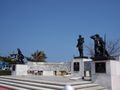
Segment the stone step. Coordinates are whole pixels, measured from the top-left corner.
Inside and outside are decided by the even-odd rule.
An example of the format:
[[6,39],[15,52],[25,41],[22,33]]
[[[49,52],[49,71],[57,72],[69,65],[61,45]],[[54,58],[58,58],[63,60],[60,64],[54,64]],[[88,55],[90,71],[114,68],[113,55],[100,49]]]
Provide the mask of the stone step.
[[29,90],[31,89],[26,89],[21,87],[13,86],[5,84],[0,83],[0,86],[6,87],[11,89],[14,90]]
[[75,89],[80,89],[93,87],[100,86],[97,84],[92,83],[90,84],[77,85],[73,86]]
[[54,85],[64,86],[66,83],[55,82],[51,81],[53,82],[49,81],[46,81],[40,80],[31,79],[29,78],[30,79],[26,78],[22,77],[24,78],[13,77],[9,76],[11,77],[7,76],[0,76],[0,78],[5,79],[9,80],[7,79],[11,80],[15,80],[24,81],[30,82],[41,83],[47,84]]
[[62,82],[48,81],[39,80],[31,79],[24,78],[12,77],[4,76],[0,76],[0,78],[5,79],[9,80],[7,79],[12,80],[26,81],[25,82],[27,81],[28,82],[32,82],[39,83],[52,85],[65,86],[66,84],[75,85],[89,84],[91,83],[91,81],[87,81],[75,82],[70,83],[72,82]]
[[[48,87],[47,88],[57,89],[61,90],[66,84],[67,83],[63,84],[65,83],[60,83],[56,82],[58,83],[54,82],[44,81],[45,82],[41,81],[43,82],[36,80],[25,79],[21,78],[23,79],[19,78],[17,78],[13,77],[15,78],[11,77],[7,77],[5,76],[4,78],[4,76],[0,78],[0,80],[6,81],[9,82],[17,83],[22,84],[20,83],[24,84],[37,86],[42,87],[46,87],[44,88]],[[90,84],[91,82],[86,81],[82,81],[78,83],[78,82],[69,83],[71,84],[69,85],[77,85]]]
[[105,88],[101,86],[97,86],[93,87],[91,87],[79,89],[76,90],[105,90]]
[[62,89],[63,87],[64,86],[53,85],[48,84],[50,83],[46,84],[42,83],[38,83],[26,81],[22,81],[18,80],[20,81],[16,80],[7,79],[3,78],[5,79],[1,78],[0,77],[0,81],[5,81],[15,83],[27,85],[30,85],[35,86],[48,88],[55,89]]
[[[9,87],[15,90],[62,90],[66,84],[68,84],[72,86],[74,88],[76,89],[74,90],[106,90],[105,88],[97,84],[92,83],[91,81],[87,81],[73,82],[68,82],[70,83],[66,82],[68,83],[63,82],[49,81],[43,81],[39,79],[37,80],[36,78],[36,80],[29,78],[24,78],[24,76],[20,78],[16,77],[6,76],[0,76],[0,82],[1,86],[4,85],[8,85],[5,87],[9,86],[8,89]],[[16,89],[17,88],[19,89]]]
[[[24,84],[15,83],[4,81],[0,81],[0,84],[10,85],[13,86],[13,88],[10,89],[14,89],[14,85],[16,87],[18,87],[23,88],[29,90],[55,90],[57,89],[52,89],[40,87],[35,86],[31,85],[33,86]],[[21,90],[23,90],[22,88]],[[17,90],[18,90],[18,89],[17,88]]]
[[[61,85],[56,85],[56,84],[55,82],[53,86],[53,83],[52,85],[48,83],[43,84],[45,83],[38,83],[37,81],[37,83],[33,81],[32,82],[28,81],[24,81],[19,79],[19,80],[14,79],[16,80],[12,79],[8,78],[10,79],[7,78],[0,78],[1,81],[5,81],[10,82],[22,84],[21,83],[23,84],[30,85],[32,85],[41,87],[45,87],[49,88],[47,87],[54,89],[61,89],[66,85],[60,86]],[[71,85],[78,86],[83,85],[90,84],[90,82],[88,83],[87,81],[87,83],[83,81],[84,82],[74,83],[76,82],[69,84]]]

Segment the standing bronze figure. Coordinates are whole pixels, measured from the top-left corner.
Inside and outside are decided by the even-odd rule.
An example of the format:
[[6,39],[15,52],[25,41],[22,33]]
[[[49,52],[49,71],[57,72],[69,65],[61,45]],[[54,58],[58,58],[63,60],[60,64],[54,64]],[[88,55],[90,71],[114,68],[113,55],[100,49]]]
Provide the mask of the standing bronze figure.
[[84,39],[80,34],[79,37],[77,41],[78,41],[77,45],[76,48],[77,46],[79,53],[80,58],[81,57],[85,56],[83,54],[83,47]]

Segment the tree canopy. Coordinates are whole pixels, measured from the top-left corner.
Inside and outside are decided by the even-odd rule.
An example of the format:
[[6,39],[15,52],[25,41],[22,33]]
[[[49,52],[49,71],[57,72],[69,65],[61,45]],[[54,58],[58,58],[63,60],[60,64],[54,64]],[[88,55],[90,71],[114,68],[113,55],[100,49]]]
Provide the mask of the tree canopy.
[[0,61],[6,62],[10,63],[10,64],[15,62],[15,60],[10,57],[6,57],[0,56]]
[[46,62],[45,58],[46,59],[47,58],[45,53],[43,52],[45,51],[37,51],[39,50],[35,51],[31,56],[32,56],[32,61],[41,62]]

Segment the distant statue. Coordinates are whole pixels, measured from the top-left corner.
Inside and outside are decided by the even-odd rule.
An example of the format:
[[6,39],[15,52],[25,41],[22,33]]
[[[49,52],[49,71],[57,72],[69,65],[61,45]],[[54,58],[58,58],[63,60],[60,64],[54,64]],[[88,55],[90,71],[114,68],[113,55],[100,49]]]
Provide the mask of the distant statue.
[[16,60],[16,62],[14,63],[19,64],[24,64],[24,59],[23,61],[24,57],[24,56],[19,48],[18,47],[17,52],[16,54],[12,53],[14,54],[10,54],[10,57]]
[[108,57],[109,57],[109,55],[106,49],[105,48],[105,43],[101,37],[97,34],[94,35],[90,37],[90,38],[94,40],[94,45],[95,57],[99,56]]
[[77,46],[79,53],[80,58],[81,57],[85,56],[83,54],[83,47],[84,39],[80,34],[79,37],[77,41],[78,41],[77,45],[76,48]]
[[19,48],[16,50],[18,51],[17,55],[17,59],[18,63],[23,64],[24,64],[24,60],[23,62],[24,56]]

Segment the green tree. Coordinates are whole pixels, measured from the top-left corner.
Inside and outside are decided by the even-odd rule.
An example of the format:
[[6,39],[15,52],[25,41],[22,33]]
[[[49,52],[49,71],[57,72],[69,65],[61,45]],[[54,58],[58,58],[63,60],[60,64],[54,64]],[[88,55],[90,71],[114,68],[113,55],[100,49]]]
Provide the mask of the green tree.
[[6,57],[0,56],[0,61],[2,61],[7,62],[11,64],[15,62],[15,60],[10,57]]
[[112,40],[107,42],[106,44],[106,48],[107,50],[110,55],[110,56],[114,56],[115,57],[120,56],[120,40],[119,39],[117,40],[112,41]]
[[45,58],[46,59],[47,58],[45,53],[43,52],[45,51],[38,51],[38,50],[31,55],[32,56],[32,60],[38,62],[46,62]]

